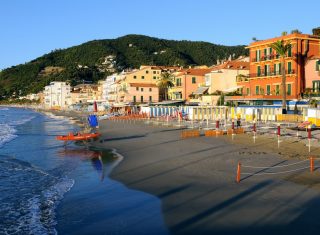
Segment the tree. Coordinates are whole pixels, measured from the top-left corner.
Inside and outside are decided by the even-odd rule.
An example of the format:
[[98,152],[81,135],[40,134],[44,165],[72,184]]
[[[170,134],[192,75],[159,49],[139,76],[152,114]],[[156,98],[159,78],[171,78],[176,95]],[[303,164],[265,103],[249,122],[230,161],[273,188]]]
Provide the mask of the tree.
[[287,55],[288,51],[292,49],[291,41],[284,42],[283,40],[279,40],[271,44],[271,48],[275,50],[280,57],[281,63],[282,84],[282,113],[285,114],[286,112],[286,79],[285,62],[285,58]]
[[161,75],[161,77],[159,81],[157,82],[157,86],[158,86],[160,91],[161,89],[164,93],[164,100],[167,100],[167,94],[168,88],[170,88],[174,86],[173,79],[173,77],[171,73],[167,72],[163,72]]

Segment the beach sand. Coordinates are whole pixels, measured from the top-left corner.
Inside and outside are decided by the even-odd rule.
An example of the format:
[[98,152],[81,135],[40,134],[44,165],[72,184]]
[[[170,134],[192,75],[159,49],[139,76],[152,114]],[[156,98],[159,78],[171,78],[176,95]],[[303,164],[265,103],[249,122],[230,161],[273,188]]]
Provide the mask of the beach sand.
[[[100,129],[103,137],[92,145],[100,148],[115,149],[124,156],[124,160],[111,172],[111,178],[121,182],[130,188],[140,190],[154,195],[160,198],[162,202],[162,212],[167,226],[172,234],[233,234],[237,232],[241,234],[269,234],[273,233],[294,234],[309,234],[317,232],[320,226],[317,217],[320,206],[319,188],[320,182],[320,175],[318,171],[310,173],[309,169],[308,148],[302,143],[293,138],[285,138],[278,149],[276,137],[269,137],[259,136],[254,144],[252,136],[247,134],[234,136],[234,140],[229,136],[217,137],[202,137],[180,140],[181,129],[172,127],[158,127],[147,125],[140,121],[133,122],[104,120],[100,122]],[[249,175],[242,175],[240,184],[235,182],[236,172],[238,161],[243,165],[270,167],[296,163],[297,164],[269,169],[241,167],[242,172]],[[256,175],[268,172],[282,172],[293,171],[288,173],[276,174]],[[315,156],[319,155],[319,149],[313,148],[311,154]],[[316,168],[319,163],[315,161]]]

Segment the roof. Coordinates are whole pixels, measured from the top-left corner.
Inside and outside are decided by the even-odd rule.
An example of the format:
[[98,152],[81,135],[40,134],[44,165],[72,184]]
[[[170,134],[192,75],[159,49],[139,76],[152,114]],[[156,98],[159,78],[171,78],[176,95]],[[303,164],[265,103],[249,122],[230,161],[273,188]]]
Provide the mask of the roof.
[[240,70],[249,70],[249,66],[250,64],[249,62],[239,61],[233,60],[235,61],[228,61],[222,64],[214,66],[211,69],[211,71],[215,71],[223,69]]
[[157,87],[157,85],[152,83],[129,83],[131,87]]
[[198,87],[196,91],[192,93],[194,94],[201,95],[209,89],[209,87]]
[[310,39],[320,40],[320,38],[319,36],[306,34],[292,33],[294,34],[290,34],[283,36],[275,37],[270,39],[262,40],[254,42],[253,42],[246,48],[249,48],[259,46],[265,44],[269,44],[279,40],[285,40],[283,41],[295,39],[297,38]]
[[140,70],[148,69],[157,70],[178,70],[181,68],[177,66],[165,66],[149,65],[141,65],[140,68]]
[[208,73],[211,72],[212,68],[206,69],[196,69],[193,68],[189,69],[183,69],[179,71],[178,72],[177,76],[186,75],[203,76]]

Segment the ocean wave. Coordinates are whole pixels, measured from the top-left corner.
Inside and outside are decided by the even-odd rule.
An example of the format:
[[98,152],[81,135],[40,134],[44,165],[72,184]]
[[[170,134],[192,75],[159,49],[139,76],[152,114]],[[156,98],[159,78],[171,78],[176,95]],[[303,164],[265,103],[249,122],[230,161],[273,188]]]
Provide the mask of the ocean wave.
[[34,115],[27,117],[23,118],[25,119],[13,120],[9,121],[9,122],[8,124],[13,126],[17,126],[22,125],[30,121],[36,117],[35,115],[33,116]]
[[11,126],[7,124],[0,124],[0,149],[5,143],[9,142],[17,137],[17,135],[15,135],[16,131],[16,129]]
[[55,227],[57,223],[55,209],[63,198],[65,193],[69,191],[74,186],[74,180],[69,178],[65,175],[66,171],[58,175],[51,175],[51,173],[43,170],[27,162],[20,160],[3,156],[0,160],[0,178],[7,179],[5,184],[0,185],[0,191],[4,192],[0,196],[1,203],[0,206],[0,216],[2,219],[0,222],[0,234],[57,234]]

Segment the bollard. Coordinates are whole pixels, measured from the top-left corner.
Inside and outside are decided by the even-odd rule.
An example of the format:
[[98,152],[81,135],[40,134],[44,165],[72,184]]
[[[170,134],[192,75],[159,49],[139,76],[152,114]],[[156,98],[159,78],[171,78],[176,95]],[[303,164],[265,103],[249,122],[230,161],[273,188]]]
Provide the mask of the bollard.
[[310,172],[312,173],[314,170],[314,158],[312,157],[310,157]]
[[280,124],[278,124],[277,131],[277,135],[280,136],[281,134]]
[[219,129],[219,120],[217,120],[216,123],[216,129]]
[[277,130],[278,144],[278,149],[280,146],[280,137],[281,133],[280,124],[278,124]]
[[309,154],[311,150],[311,129],[309,126],[308,131],[308,140]]
[[241,164],[242,163],[238,162],[237,171],[236,182],[239,183],[240,183],[241,177]]

